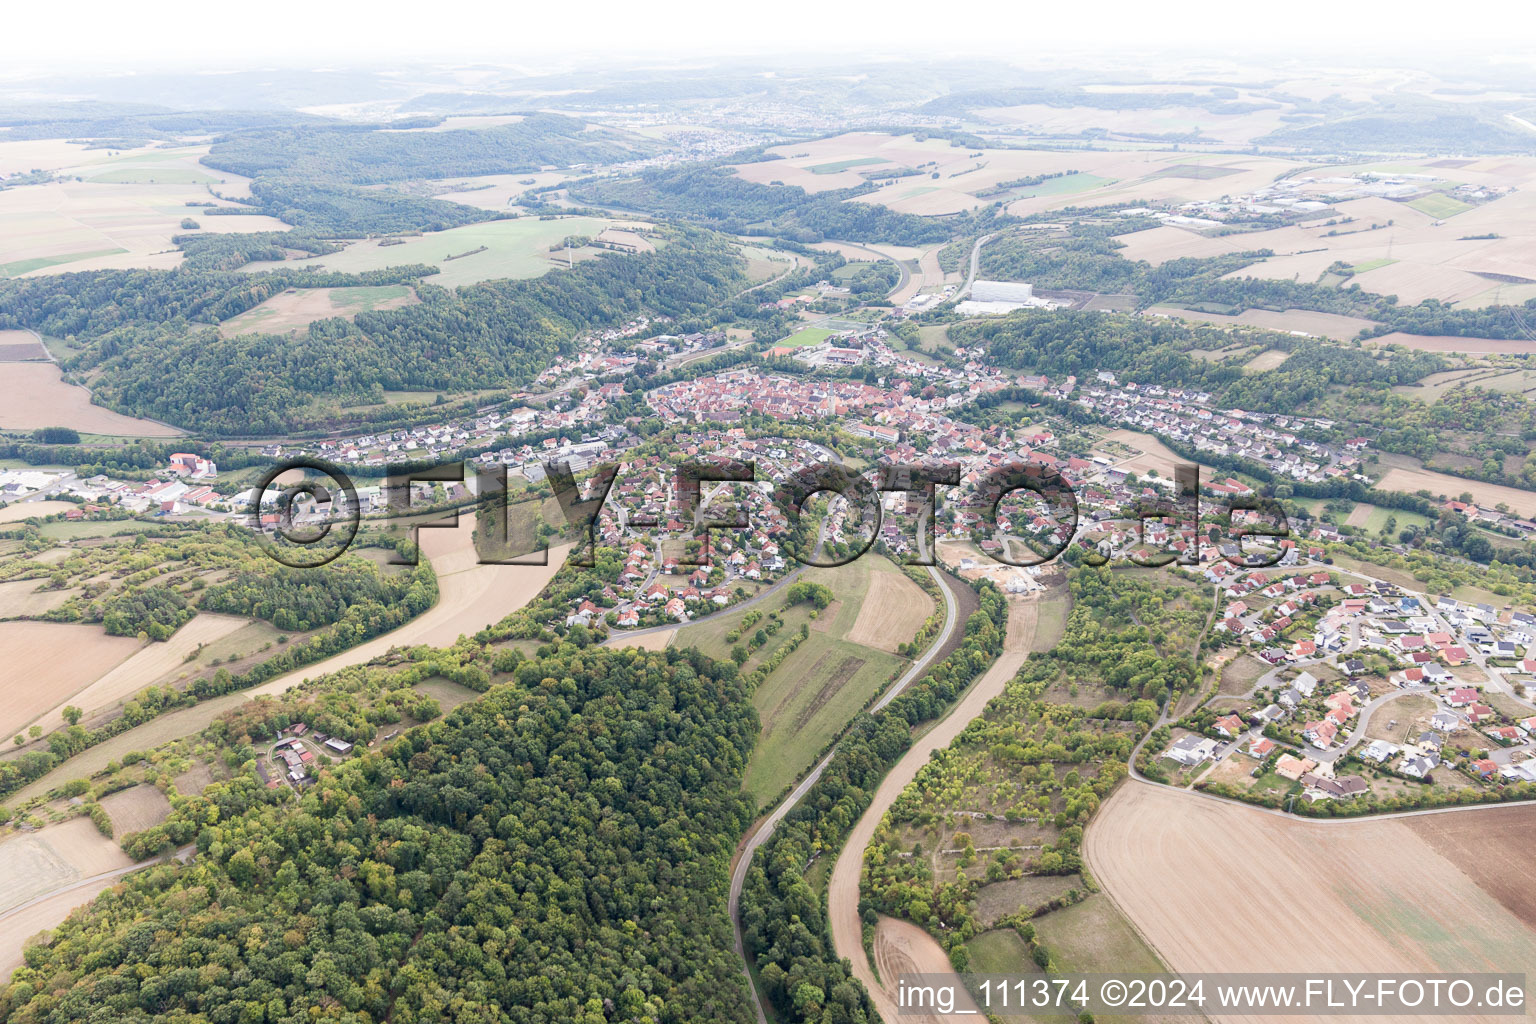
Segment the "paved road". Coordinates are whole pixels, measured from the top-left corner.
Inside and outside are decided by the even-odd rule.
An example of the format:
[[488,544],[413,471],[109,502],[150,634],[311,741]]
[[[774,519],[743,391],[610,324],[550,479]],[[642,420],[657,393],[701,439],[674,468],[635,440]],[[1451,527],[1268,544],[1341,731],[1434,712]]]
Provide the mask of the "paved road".
[[970,256],[968,276],[963,285],[956,294],[956,302],[968,296],[978,272],[979,254],[982,246],[996,237],[996,233],[980,237],[974,245]]
[[[767,1024],[767,1019],[749,969],[740,920],[739,907],[741,894],[756,851],[771,835],[781,821],[804,797],[820,778],[836,751],[835,744],[833,750],[826,754],[777,807],[758,823],[739,850],[733,868],[729,892],[729,911],[733,926],[736,950],[748,979],[753,1004],[759,1024]],[[931,566],[928,571],[944,595],[946,611],[943,627],[926,652],[871,708],[871,713],[878,713],[916,680],[920,678],[949,639],[957,625],[958,607],[951,584],[945,576]]]

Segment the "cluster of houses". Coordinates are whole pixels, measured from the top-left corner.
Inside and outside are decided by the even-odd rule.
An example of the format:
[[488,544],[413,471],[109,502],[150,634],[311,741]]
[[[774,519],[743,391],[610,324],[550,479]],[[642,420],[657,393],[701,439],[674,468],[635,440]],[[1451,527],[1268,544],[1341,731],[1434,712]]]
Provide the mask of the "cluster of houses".
[[285,782],[296,789],[313,783],[313,777],[308,773],[317,756],[310,744],[318,745],[326,754],[344,757],[351,753],[354,744],[319,732],[310,733],[308,725],[301,722],[279,732],[279,739],[271,748],[272,757],[283,764],[281,776],[274,776],[262,759],[258,758],[256,764],[257,775],[267,788],[278,788]]

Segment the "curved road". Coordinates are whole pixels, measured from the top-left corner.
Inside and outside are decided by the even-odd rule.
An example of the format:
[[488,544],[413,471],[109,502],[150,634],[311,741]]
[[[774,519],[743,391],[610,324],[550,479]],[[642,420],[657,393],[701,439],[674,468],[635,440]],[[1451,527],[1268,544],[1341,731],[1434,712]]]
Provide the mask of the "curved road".
[[[733,925],[736,950],[747,978],[758,1023],[767,1024],[767,1018],[749,968],[739,916],[739,904],[746,877],[758,848],[771,836],[776,827],[818,781],[836,751],[835,742],[833,749],[827,753],[774,810],[749,833],[734,861],[729,892],[729,912]],[[878,713],[923,675],[954,632],[958,617],[958,607],[950,582],[930,565],[926,570],[939,586],[945,601],[945,621],[936,638],[926,651],[871,708],[871,713]]]

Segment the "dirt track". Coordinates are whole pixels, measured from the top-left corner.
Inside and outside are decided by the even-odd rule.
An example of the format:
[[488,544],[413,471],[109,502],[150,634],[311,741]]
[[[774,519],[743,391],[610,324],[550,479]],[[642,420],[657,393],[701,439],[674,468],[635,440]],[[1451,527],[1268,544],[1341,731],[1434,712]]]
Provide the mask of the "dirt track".
[[[1035,644],[1039,599],[1011,600],[1007,633],[1000,656],[993,666],[968,688],[952,712],[916,741],[881,782],[871,803],[852,830],[833,867],[829,883],[829,913],[835,954],[850,960],[854,974],[868,990],[881,1017],[890,1022],[898,1019],[894,976],[883,982],[870,970],[862,942],[862,924],[858,910],[861,870],[865,851],[881,818],[934,753],[950,744],[1017,672]],[[901,937],[901,949],[881,948],[877,931],[876,961],[896,965],[904,957],[919,965],[948,964],[947,956],[927,932],[913,926],[910,931],[886,929],[887,945],[894,934]],[[943,1020],[976,1019],[972,1016],[951,1015]],[[1051,591],[1050,596],[1061,600],[1061,594]]]
[[[1536,934],[1424,839],[1411,819],[1322,824],[1288,820],[1235,804],[1197,798],[1144,783],[1126,783],[1103,805],[1086,832],[1084,855],[1096,878],[1173,971],[1349,972],[1438,971],[1505,971],[1536,963]],[[1324,1017],[1215,1017],[1211,1020],[1271,1020],[1293,1024]],[[1498,1020],[1494,1017],[1463,1016],[1459,1022]]]

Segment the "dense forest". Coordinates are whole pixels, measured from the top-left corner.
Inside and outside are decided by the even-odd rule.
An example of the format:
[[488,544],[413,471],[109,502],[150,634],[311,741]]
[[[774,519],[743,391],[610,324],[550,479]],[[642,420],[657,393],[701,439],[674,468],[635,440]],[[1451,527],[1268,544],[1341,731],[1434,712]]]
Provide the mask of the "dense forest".
[[267,214],[306,231],[330,237],[359,237],[400,232],[435,231],[498,218],[502,215],[471,206],[380,189],[299,180],[270,178],[253,181],[250,186],[251,199],[239,201],[244,207],[208,207],[202,213],[209,215]]
[[741,179],[728,167],[686,167],[651,170],[633,179],[593,181],[570,188],[572,200],[650,214],[665,219],[690,220],[729,233],[784,237],[804,244],[830,238],[915,245],[947,241],[957,229],[956,222],[900,213],[868,203],[846,201],[872,190],[868,187],[809,193],[797,186],[761,185]]
[[103,271],[0,282],[0,327],[23,327],[74,340],[81,350],[64,363],[68,370],[99,371],[92,388],[105,405],[204,431],[235,435],[294,430],[296,413],[319,399],[359,405],[382,403],[384,390],[513,387],[531,380],[559,354],[568,353],[578,332],[621,322],[643,311],[686,320],[718,307],[747,286],[743,262],[736,248],[703,232],[683,228],[654,254],[610,254],[536,279],[495,281],[451,290],[420,284],[416,305],[314,322],[301,339],[260,334],[225,337],[187,321],[216,322],[243,311],[290,286],[391,283],[428,268],[400,268],[359,275],[169,271]]
[[644,139],[593,126],[576,118],[550,113],[530,113],[511,123],[482,128],[427,131],[382,131],[375,125],[324,124],[232,132],[216,141],[202,162],[209,167],[259,179],[283,179],[356,185],[534,171],[541,167],[612,163],[645,155],[656,147]]
[[55,930],[51,943],[31,947],[8,988],[0,989],[0,1022],[146,1021],[173,1017],[216,1021],[495,1021],[564,1024],[743,1022],[752,1018],[725,911],[730,853],[752,815],[739,783],[757,723],[733,664],[715,664],[694,652],[565,648],[547,658],[516,661],[511,680],[440,722],[411,731],[382,751],[326,771],[300,799],[261,787],[251,771],[182,802],[174,813],[196,839],[197,857],[187,866],[161,866],[131,877]]

